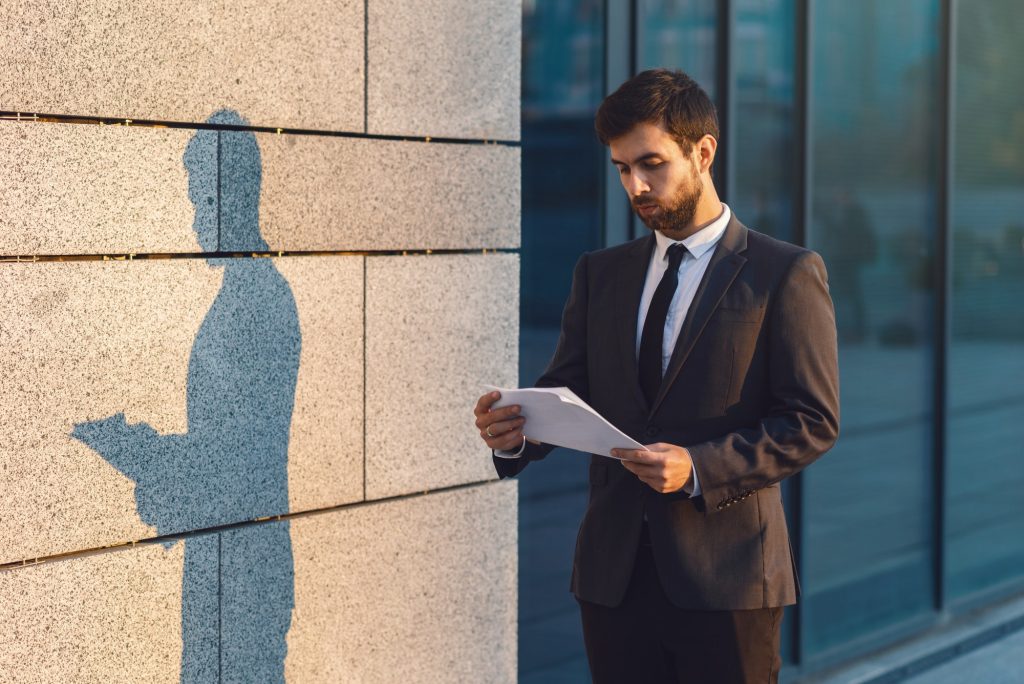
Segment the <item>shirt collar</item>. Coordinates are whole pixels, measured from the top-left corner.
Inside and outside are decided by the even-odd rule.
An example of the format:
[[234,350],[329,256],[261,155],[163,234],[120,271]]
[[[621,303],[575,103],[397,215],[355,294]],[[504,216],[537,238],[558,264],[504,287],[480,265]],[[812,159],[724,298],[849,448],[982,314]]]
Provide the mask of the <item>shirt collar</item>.
[[659,261],[666,258],[668,249],[671,245],[680,242],[685,246],[695,259],[699,259],[708,251],[714,248],[723,235],[731,217],[731,210],[726,204],[722,203],[723,210],[720,216],[692,235],[681,241],[674,241],[659,231],[655,231],[656,243],[656,256]]

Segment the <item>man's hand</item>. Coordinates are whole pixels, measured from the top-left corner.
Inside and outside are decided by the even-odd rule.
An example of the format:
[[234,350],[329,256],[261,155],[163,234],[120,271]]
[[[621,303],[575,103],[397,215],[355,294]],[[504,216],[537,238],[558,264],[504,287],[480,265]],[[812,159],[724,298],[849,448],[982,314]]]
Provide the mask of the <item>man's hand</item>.
[[500,398],[500,393],[495,391],[481,396],[475,406],[476,426],[480,431],[480,436],[490,449],[497,451],[516,451],[522,446],[524,437],[522,429],[526,419],[519,415],[520,409],[519,405],[514,405],[492,410],[491,406]]
[[658,493],[668,493],[683,489],[688,492],[693,492],[693,468],[690,454],[685,448],[665,443],[646,444],[647,451],[636,449],[613,449],[612,455],[623,460],[621,464]]

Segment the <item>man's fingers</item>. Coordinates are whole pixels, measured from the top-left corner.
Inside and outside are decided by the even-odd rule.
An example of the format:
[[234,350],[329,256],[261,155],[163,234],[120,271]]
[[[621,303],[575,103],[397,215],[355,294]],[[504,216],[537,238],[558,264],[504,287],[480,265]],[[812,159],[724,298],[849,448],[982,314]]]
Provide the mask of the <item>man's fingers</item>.
[[[488,411],[482,414],[477,415],[476,425],[480,430],[484,430],[491,425],[514,418],[519,414],[520,408],[517,404]],[[497,434],[493,428],[491,432]]]
[[637,463],[652,464],[660,463],[661,458],[656,452],[634,449],[613,449],[612,454],[618,458]]
[[487,413],[492,405],[500,398],[500,393],[496,391],[493,391],[481,396],[478,400],[474,409],[474,414],[479,417]]
[[524,423],[526,419],[520,418],[510,420],[486,424],[482,430],[482,435],[486,438],[493,438],[501,436],[511,431],[511,430],[520,428]]
[[640,463],[627,460],[622,460],[621,463],[626,469],[640,477],[647,477],[662,472],[661,468],[656,465]]
[[523,436],[521,429],[516,428],[493,438],[484,437],[484,440],[488,447],[497,451],[516,451],[522,446]]

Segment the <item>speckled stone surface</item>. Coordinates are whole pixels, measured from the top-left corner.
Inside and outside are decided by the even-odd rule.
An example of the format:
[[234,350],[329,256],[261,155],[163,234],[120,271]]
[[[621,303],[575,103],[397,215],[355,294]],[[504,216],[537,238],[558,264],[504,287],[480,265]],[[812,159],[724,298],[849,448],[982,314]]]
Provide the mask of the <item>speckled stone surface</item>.
[[474,425],[472,410],[486,383],[502,387],[516,387],[518,356],[518,255],[512,254],[371,257],[367,259],[366,364],[366,493],[370,499],[495,478],[490,456]]
[[5,683],[15,684],[168,682],[216,682],[218,665],[217,640],[217,537],[198,536],[165,544],[144,544],[0,572],[0,672]]
[[314,3],[247,0],[164,2],[157,0],[102,0],[86,3],[14,0],[0,4],[0,26],[4,26],[4,49],[0,54],[0,109],[12,111],[199,122],[218,108],[234,108],[256,125],[358,131],[364,127],[364,0],[332,0]]
[[200,260],[173,261],[26,263],[0,263],[0,375],[6,379],[0,386],[0,486],[0,563],[94,547],[153,536],[155,529],[143,522],[136,510],[133,481],[72,434],[77,423],[123,414],[128,425],[145,423],[164,436],[188,431],[186,389],[190,351],[203,320],[219,290],[223,274]]
[[370,133],[380,133],[519,140],[521,6],[518,0],[422,0],[412,3],[402,0],[368,0],[368,121]]
[[302,352],[291,425],[288,464],[290,510],[294,512],[339,505],[363,499],[363,296],[364,258],[352,256],[326,256],[322,257],[293,257],[274,259],[277,268],[289,283],[297,304],[302,337]]
[[337,505],[362,498],[362,259],[358,257],[296,257],[280,259],[184,260],[180,261],[0,263],[0,394],[0,492],[0,563],[102,546],[301,509]]
[[299,682],[514,682],[516,670],[517,483],[508,481],[305,515],[281,521],[245,524],[214,535],[196,535],[159,544],[148,543],[0,571],[0,669],[6,682],[247,682],[282,681]]
[[[284,682],[285,661],[288,648],[287,636],[292,622],[296,581],[290,528],[291,522],[286,520],[272,523],[248,524],[221,533],[220,577],[220,635],[221,669],[219,683],[228,684],[271,683]],[[319,576],[320,583],[331,582],[330,578]]]
[[[0,246],[0,255],[196,252],[200,249],[193,231],[194,209],[188,195],[188,173],[183,163],[183,152],[194,131],[135,127],[12,122],[0,121]],[[216,165],[194,168],[197,183],[215,187]],[[216,160],[216,135],[198,142],[212,149],[211,159]],[[215,201],[215,195],[203,200]]]
[[[272,250],[436,249],[446,248],[515,248],[519,246],[520,200],[520,150],[515,147],[492,145],[464,145],[297,135],[256,134],[262,160],[262,187],[259,212],[263,238]],[[234,238],[230,230],[222,230],[222,247],[229,250],[255,250],[253,242]],[[232,164],[233,138],[251,134],[224,132],[223,165]],[[225,216],[221,226],[232,226],[231,216]]]
[[295,608],[288,638],[287,681],[308,684],[343,682],[384,683],[403,682],[514,682],[516,678],[517,563],[516,482],[501,482],[294,518],[290,523],[295,572]]

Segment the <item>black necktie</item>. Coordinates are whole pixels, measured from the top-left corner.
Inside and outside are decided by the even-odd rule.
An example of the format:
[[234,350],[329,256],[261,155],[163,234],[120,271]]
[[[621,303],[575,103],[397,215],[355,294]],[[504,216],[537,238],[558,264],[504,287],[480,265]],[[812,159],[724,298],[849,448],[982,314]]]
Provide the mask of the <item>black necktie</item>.
[[652,406],[659,390],[662,380],[663,335],[667,316],[678,282],[678,271],[680,263],[688,250],[680,243],[675,243],[669,247],[667,252],[669,264],[652,298],[643,326],[639,355],[639,380],[648,404]]

